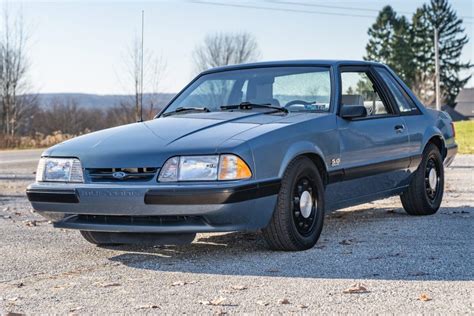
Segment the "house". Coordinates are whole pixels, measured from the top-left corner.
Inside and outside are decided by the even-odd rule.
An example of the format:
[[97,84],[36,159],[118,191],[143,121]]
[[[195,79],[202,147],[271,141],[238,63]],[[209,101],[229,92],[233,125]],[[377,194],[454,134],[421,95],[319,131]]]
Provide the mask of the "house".
[[467,88],[462,90],[461,90],[459,94],[456,99],[456,105],[454,109],[462,115],[466,117],[468,119],[474,119],[474,88]]
[[454,121],[469,120],[474,120],[474,88],[467,88],[462,90],[461,90],[456,99],[456,107],[447,106],[447,105],[443,106],[442,110],[448,113]]

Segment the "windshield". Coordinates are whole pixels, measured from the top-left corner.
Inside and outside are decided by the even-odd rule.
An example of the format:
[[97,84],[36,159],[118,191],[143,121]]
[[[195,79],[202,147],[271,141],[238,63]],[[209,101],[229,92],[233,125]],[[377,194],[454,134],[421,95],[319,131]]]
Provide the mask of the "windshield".
[[[311,112],[328,112],[330,107],[331,85],[329,67],[267,67],[265,68],[257,68],[227,71],[207,74],[200,77],[175,99],[164,113],[178,112],[183,113],[194,108],[200,112],[210,112],[230,110],[226,106],[246,103],[286,108],[290,112],[306,111]],[[248,106],[245,110],[262,110],[266,107]],[[233,108],[233,110],[244,110],[243,108]]]

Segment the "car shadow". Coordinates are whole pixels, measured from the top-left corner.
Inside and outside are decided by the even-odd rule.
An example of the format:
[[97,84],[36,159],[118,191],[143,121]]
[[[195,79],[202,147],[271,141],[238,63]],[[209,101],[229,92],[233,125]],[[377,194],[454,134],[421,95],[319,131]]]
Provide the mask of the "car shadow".
[[401,209],[367,207],[340,211],[326,215],[324,229],[316,246],[309,250],[298,252],[275,252],[268,249],[261,233],[245,233],[199,234],[192,244],[183,246],[162,246],[148,247],[126,246],[111,248],[127,252],[108,259],[133,268],[160,271],[226,275],[320,278],[407,280],[473,280],[474,276],[471,267],[473,260],[471,237],[474,208],[470,206],[454,207],[443,207],[435,216],[409,216]]

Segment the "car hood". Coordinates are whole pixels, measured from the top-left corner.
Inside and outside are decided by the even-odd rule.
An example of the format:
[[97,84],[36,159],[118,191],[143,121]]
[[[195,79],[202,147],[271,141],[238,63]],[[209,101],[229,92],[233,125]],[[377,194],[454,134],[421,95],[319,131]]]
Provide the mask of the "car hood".
[[211,154],[216,152],[221,144],[235,136],[248,130],[262,125],[287,120],[289,116],[297,116],[302,114],[267,114],[260,112],[213,112],[205,113],[184,114],[156,119],[144,122],[136,123],[108,129],[81,136],[67,141],[52,147],[43,153],[43,156],[60,157],[76,157],[80,159],[84,167],[91,168],[148,167],[159,167],[171,156],[183,154]]

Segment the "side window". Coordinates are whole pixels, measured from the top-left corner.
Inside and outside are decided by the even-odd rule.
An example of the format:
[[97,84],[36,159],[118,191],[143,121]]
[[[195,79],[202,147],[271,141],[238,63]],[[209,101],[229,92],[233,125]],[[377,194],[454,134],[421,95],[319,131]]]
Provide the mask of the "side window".
[[331,83],[329,70],[325,71],[310,72],[279,76],[275,77],[273,85],[273,98],[277,99],[280,104],[287,107],[291,111],[317,110],[320,111],[329,111],[331,91]]
[[342,94],[341,105],[363,105],[367,110],[368,117],[375,116],[386,115],[390,113],[388,106],[382,101],[377,91],[373,82],[365,71],[348,71],[341,73]]
[[384,68],[376,67],[377,71],[380,75],[387,85],[395,100],[397,106],[400,112],[403,113],[418,112],[418,109],[406,92],[387,70]]

